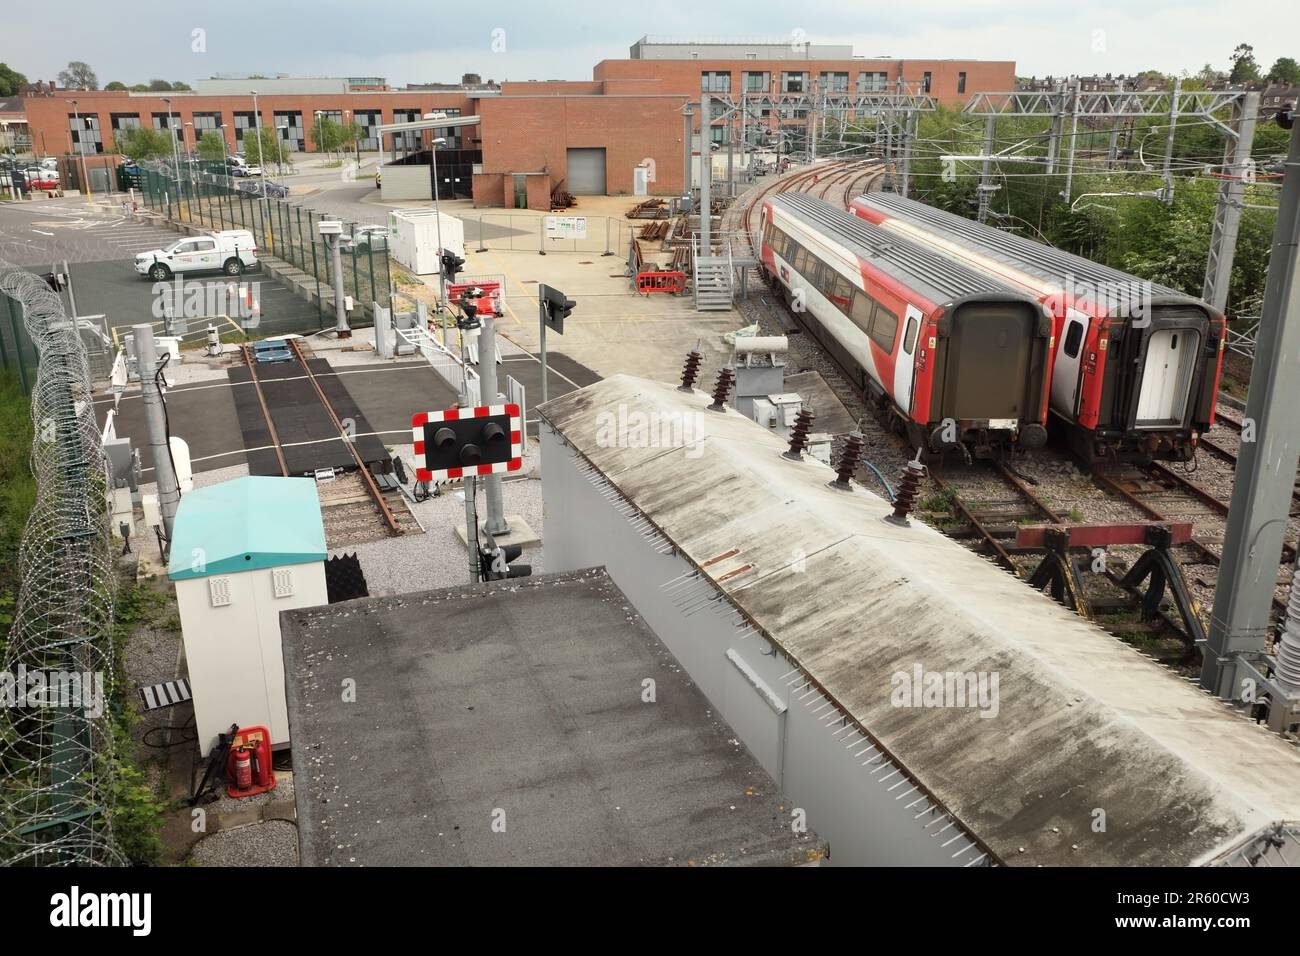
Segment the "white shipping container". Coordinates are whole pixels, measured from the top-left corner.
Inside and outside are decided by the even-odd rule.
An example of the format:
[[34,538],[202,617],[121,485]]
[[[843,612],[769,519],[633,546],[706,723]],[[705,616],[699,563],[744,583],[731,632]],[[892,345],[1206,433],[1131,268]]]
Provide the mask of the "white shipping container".
[[439,270],[439,229],[443,245],[459,257],[465,257],[463,221],[455,217],[431,208],[414,208],[389,213],[389,252],[394,260],[419,275],[437,274]]

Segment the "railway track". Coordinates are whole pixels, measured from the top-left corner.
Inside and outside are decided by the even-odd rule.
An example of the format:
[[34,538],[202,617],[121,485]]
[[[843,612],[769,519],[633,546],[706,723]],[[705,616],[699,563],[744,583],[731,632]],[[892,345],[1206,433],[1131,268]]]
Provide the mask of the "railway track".
[[[1013,468],[1002,462],[985,463],[961,473],[931,471],[930,481],[937,499],[950,507],[949,520],[940,522],[945,532],[985,554],[1021,578],[1028,578],[1040,550],[1015,547],[1016,528],[1025,523],[1067,525],[1071,523],[1133,521],[1134,511],[1144,519],[1166,525],[1191,522],[1197,536],[1169,547],[1189,576],[1188,586],[1196,607],[1209,607],[1221,559],[1213,547],[1226,519],[1242,423],[1220,411],[1221,434],[1202,438],[1202,448],[1227,470],[1207,482],[1160,463],[1143,468],[1084,472],[1109,505],[1063,508],[1053,505]],[[1165,634],[1178,640],[1179,650],[1163,657],[1173,663],[1192,663],[1196,650],[1189,631],[1163,609],[1155,620],[1124,620],[1126,609],[1132,609],[1134,594],[1122,595],[1121,574],[1108,570],[1093,606],[1112,620],[1099,622],[1121,636]],[[808,191],[831,201],[832,190],[840,189],[844,207],[884,171],[882,167],[865,168],[856,164],[822,172],[814,185],[809,171],[772,183],[748,200],[743,215],[752,242],[755,210],[766,196],[777,191]],[[827,380],[838,395],[850,390],[855,402],[844,402],[855,416],[871,407],[842,367],[809,335],[800,335],[801,344],[817,353],[819,362],[834,367],[836,381]],[[1050,447],[1034,454],[1049,470],[1073,466],[1074,458]],[[803,318],[770,301],[776,324],[788,327],[792,322],[807,332]],[[906,459],[909,450],[883,425],[880,431]],[[1288,546],[1282,560],[1289,566],[1295,559],[1294,546]],[[1282,596],[1274,595],[1274,609],[1280,612],[1286,608]],[[874,486],[874,478],[865,472],[859,476],[865,485]],[[1300,488],[1294,498],[1300,507]]]
[[[318,484],[327,531],[333,531],[334,546],[367,539],[366,525],[373,526],[377,517],[386,535],[398,535],[418,525],[398,493],[385,492],[356,448],[352,436],[323,388],[318,375],[311,367],[300,340],[291,338],[286,340],[293,359],[310,385],[356,467]],[[245,344],[241,349],[268,430],[279,469],[283,476],[290,477],[284,441],[274,423],[274,416],[265,393],[265,385],[258,373],[258,363],[253,345]]]

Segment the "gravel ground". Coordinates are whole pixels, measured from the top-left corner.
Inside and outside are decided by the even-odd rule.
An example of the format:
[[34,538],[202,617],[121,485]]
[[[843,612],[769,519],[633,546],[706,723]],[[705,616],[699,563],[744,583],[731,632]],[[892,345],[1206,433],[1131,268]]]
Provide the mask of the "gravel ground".
[[[337,554],[357,552],[371,595],[404,593],[464,584],[468,576],[466,550],[455,529],[465,521],[463,496],[458,486],[421,503],[407,502],[427,533],[403,535],[332,552]],[[502,501],[505,514],[522,516],[536,534],[543,533],[543,516],[539,445],[531,438],[521,471],[526,477],[502,482]],[[543,548],[541,544],[525,550],[518,563],[531,564],[534,575],[544,571]],[[412,461],[412,445],[395,445],[393,451],[408,462]],[[480,486],[478,498],[480,521],[485,516],[486,503],[483,490]]]
[[292,867],[298,865],[298,834],[296,825],[283,821],[269,821],[232,830],[219,832],[205,838],[194,847],[190,858],[196,865],[216,867]]
[[231,798],[222,787],[220,798],[205,807],[210,816],[221,813],[244,811],[271,803],[294,802],[294,787],[292,771],[275,771],[276,785],[275,789],[266,793],[244,798]]

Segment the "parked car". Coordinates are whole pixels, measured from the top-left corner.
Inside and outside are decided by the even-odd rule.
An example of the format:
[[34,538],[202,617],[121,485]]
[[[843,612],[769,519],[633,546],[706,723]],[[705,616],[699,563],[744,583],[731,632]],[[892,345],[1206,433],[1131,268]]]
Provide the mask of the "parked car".
[[389,240],[389,232],[387,227],[379,225],[358,226],[352,233],[339,236],[340,250],[347,252],[372,248],[379,249],[386,248]]
[[219,271],[231,276],[237,276],[258,264],[256,243],[251,230],[225,230],[207,233],[182,239],[165,248],[153,250],[136,255],[134,263],[136,272],[156,282],[165,281],[175,274],[199,272]]
[[60,178],[57,170],[40,167],[28,167],[23,172],[27,188],[53,191],[60,188]]
[[259,197],[264,194],[270,198],[284,199],[289,195],[289,189],[284,185],[270,181],[264,183],[259,179],[250,179],[237,183],[236,187],[239,191]]
[[262,172],[260,165],[248,163],[242,156],[227,156],[226,162],[231,175],[240,178],[260,176]]

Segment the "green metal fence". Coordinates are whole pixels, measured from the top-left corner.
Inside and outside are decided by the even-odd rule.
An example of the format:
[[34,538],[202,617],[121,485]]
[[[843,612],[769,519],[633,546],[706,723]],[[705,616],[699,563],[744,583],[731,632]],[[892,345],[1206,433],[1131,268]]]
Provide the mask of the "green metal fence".
[[[257,237],[259,257],[273,257],[306,274],[306,279],[299,277],[315,295],[321,328],[334,324],[332,256],[317,227],[322,219],[335,218],[284,199],[260,196],[261,179],[236,179],[222,174],[224,164],[182,164],[179,177],[173,176],[169,167],[140,170],[141,199],[147,208],[175,222],[213,230],[248,229]],[[355,231],[360,224],[344,222],[344,235],[358,237],[342,253],[343,292],[355,301],[349,320],[353,328],[373,325],[373,302],[389,308],[391,287],[387,243],[382,240],[366,241]]]
[[39,362],[38,353],[25,327],[23,307],[18,301],[0,293],[0,365],[15,375],[26,393],[30,394],[34,383]]

